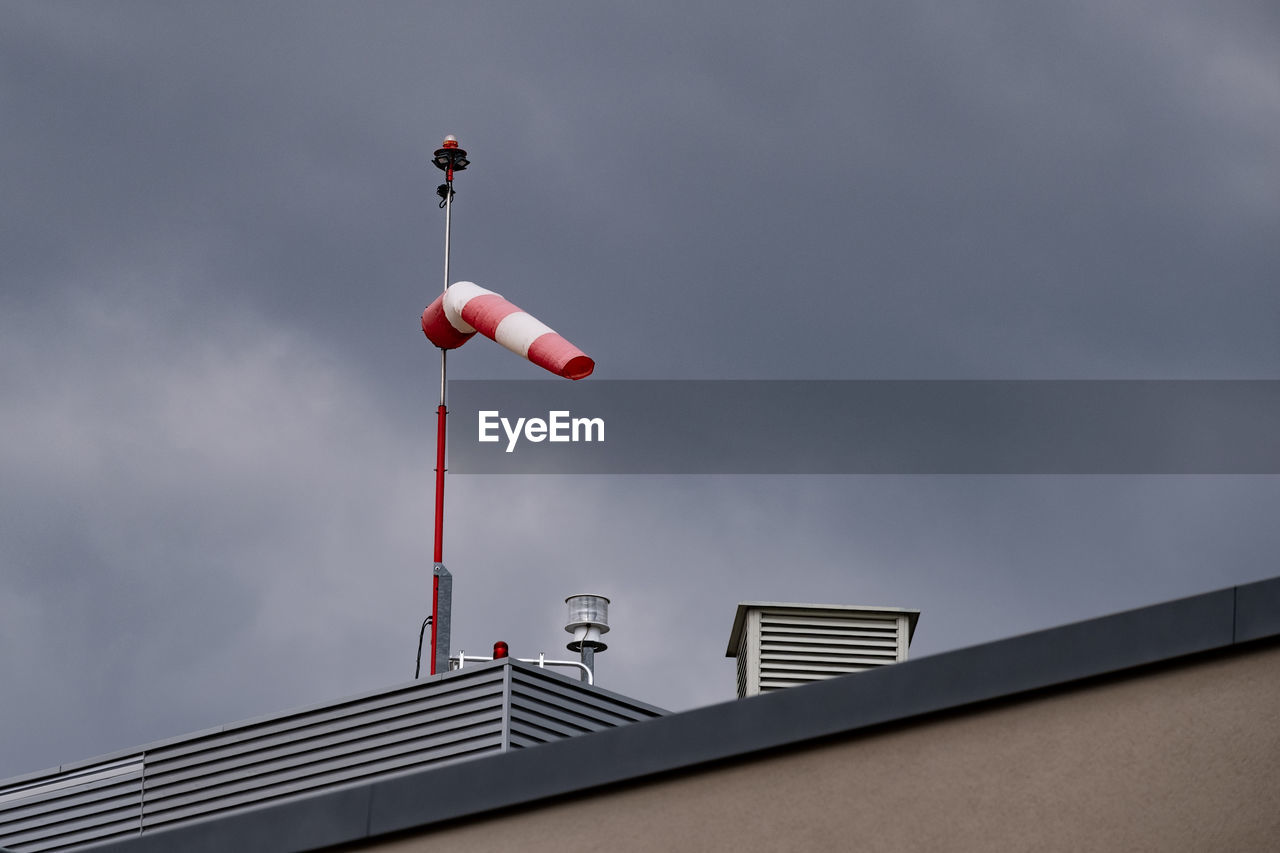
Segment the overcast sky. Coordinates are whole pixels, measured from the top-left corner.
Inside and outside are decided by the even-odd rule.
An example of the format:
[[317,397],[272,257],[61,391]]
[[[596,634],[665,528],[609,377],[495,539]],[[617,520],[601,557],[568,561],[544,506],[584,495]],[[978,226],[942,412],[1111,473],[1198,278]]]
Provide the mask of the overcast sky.
[[[978,2],[650,3],[4,3],[0,12],[0,779],[206,727],[398,683],[412,676],[417,626],[428,611],[437,354],[418,329],[418,314],[442,287],[443,223],[430,156],[447,132],[457,135],[474,164],[457,178],[452,276],[498,290],[568,336],[598,361],[592,379],[1280,379],[1280,5],[1259,2]],[[518,655],[565,653],[563,596],[587,590],[613,598],[611,648],[597,659],[601,685],[676,710],[731,698],[735,680],[724,650],[737,601],[765,599],[920,608],[917,656],[1279,574],[1278,477],[567,476],[454,476],[450,481],[445,559],[455,576],[454,648],[483,654],[500,638]],[[449,360],[457,378],[541,379],[547,374],[480,339]]]

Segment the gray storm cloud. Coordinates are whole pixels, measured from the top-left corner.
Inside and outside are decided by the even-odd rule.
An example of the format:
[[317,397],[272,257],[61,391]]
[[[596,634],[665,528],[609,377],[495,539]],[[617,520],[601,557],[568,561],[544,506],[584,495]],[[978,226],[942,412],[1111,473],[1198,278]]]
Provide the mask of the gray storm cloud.
[[[1280,374],[1279,291],[1280,23],[1272,3],[1089,3],[1046,9],[1011,3],[800,4],[486,5],[454,9],[446,31],[430,4],[250,3],[12,4],[0,17],[0,683],[0,778],[188,731],[407,679],[428,598],[436,355],[416,323],[441,286],[443,229],[429,153],[454,132],[474,163],[457,181],[453,272],[529,305],[598,361],[593,379],[1270,379]],[[723,648],[737,600],[785,599],[921,608],[918,655],[1274,574],[1276,483],[1272,477],[452,476],[445,558],[455,577],[455,646],[478,652],[505,638],[516,653],[561,650],[562,597],[588,589],[613,598],[614,642],[600,660],[603,685],[672,708],[728,699],[734,686]],[[533,379],[538,370],[490,346],[451,359],[456,378]]]

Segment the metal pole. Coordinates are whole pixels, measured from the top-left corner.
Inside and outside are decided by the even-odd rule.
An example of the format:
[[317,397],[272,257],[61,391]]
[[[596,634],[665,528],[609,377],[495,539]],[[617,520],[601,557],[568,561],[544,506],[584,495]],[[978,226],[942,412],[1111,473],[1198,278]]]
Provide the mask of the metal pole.
[[[443,508],[445,467],[447,399],[447,350],[441,348],[440,353],[440,384],[438,408],[437,439],[435,528],[434,561],[438,563],[443,561]],[[451,204],[452,188],[449,180],[445,200],[446,223],[445,234],[444,275],[444,291],[448,289],[450,272],[451,216]]]
[[[430,652],[430,673],[434,675],[448,668],[448,658],[451,634],[452,598],[452,576],[443,564],[444,498],[447,440],[447,349],[441,345],[440,364],[440,388],[437,412],[437,431],[434,527],[433,570]],[[445,183],[437,188],[446,217],[443,291],[447,293],[451,277],[451,205],[453,193],[452,184],[454,172],[464,170],[469,164],[465,151],[458,146],[456,137],[449,135],[434,153],[433,164],[445,172]],[[420,661],[422,640],[420,635],[419,656]]]
[[[434,558],[430,660],[430,673],[434,675],[437,671],[438,642],[440,623],[439,609],[443,553],[444,494],[447,434],[447,350],[441,348],[440,353],[440,389],[437,416],[436,481],[435,485]],[[448,288],[450,279],[452,169],[448,169],[444,202],[446,217],[444,267],[444,291]]]

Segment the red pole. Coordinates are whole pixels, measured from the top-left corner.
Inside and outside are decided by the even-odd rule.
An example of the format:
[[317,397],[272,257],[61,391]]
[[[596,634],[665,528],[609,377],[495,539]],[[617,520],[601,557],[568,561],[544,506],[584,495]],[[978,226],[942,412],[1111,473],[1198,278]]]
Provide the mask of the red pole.
[[435,519],[434,562],[442,562],[443,523],[444,513],[444,495],[447,407],[441,403],[438,407],[436,462]]
[[[444,494],[446,435],[446,426],[447,408],[443,403],[438,405],[435,500],[434,537],[434,562],[442,563],[443,543]],[[431,637],[430,650],[431,654],[430,674],[436,674],[437,632],[439,585],[439,577],[433,574],[433,591]]]

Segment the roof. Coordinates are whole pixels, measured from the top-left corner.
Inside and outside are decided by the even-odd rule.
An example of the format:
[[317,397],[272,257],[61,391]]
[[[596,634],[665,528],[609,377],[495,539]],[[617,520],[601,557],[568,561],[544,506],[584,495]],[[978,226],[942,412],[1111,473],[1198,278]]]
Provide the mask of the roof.
[[1280,641],[1280,577],[884,667],[876,670],[686,712],[504,754],[358,784],[133,837],[92,848],[119,853],[234,850],[263,853],[312,850],[409,831],[553,798],[588,793],[602,788],[831,737],[853,735],[873,727],[1071,686],[1099,677],[1132,675],[1154,666],[1175,665],[1207,653],[1229,653],[1247,645]]

